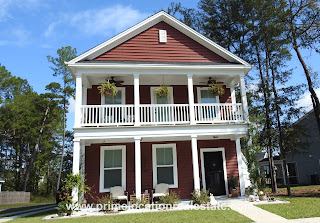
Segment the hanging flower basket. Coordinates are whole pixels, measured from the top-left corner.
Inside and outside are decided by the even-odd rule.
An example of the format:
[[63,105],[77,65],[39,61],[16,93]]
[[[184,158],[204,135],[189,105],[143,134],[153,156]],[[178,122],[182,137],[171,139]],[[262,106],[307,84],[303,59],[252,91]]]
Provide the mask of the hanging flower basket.
[[209,89],[210,92],[214,95],[220,95],[220,96],[224,94],[225,92],[224,88],[223,88],[222,84],[214,83],[213,84]]
[[99,86],[96,88],[99,90],[100,94],[103,94],[108,97],[112,97],[116,95],[118,92],[118,91],[114,83],[110,83],[108,79],[107,83],[103,83]]
[[171,92],[171,90],[169,86],[167,85],[161,85],[161,86],[155,89],[155,95],[160,98],[160,97],[164,97],[168,96]]

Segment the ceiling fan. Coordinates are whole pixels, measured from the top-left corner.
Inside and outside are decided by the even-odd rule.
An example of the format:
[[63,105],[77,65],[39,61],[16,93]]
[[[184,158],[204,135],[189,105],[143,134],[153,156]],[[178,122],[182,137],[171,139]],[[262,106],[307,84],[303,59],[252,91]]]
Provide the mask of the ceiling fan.
[[210,76],[207,82],[200,82],[198,83],[207,84],[209,86],[211,86],[217,82],[214,80],[213,81],[211,77]]
[[118,87],[121,87],[123,82],[125,81],[119,80],[118,81],[113,79],[116,77],[112,76],[111,79],[106,79],[106,81],[108,81],[112,84],[113,84]]

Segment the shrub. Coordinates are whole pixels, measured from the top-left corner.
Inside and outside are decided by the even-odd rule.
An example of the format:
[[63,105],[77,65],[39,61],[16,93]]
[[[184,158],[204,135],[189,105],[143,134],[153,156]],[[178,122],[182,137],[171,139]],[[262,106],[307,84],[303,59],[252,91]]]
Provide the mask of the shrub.
[[177,193],[173,191],[168,194],[162,197],[160,197],[160,203],[168,204],[172,206],[175,204],[180,203],[180,197],[178,193],[177,195]]
[[232,189],[234,189],[238,187],[238,179],[236,178],[232,175],[229,181],[229,187]]
[[141,199],[133,198],[133,204],[137,206],[137,208],[141,208],[139,207],[145,208],[146,205],[149,204],[149,199],[146,198],[142,196]]
[[113,201],[112,197],[108,194],[102,197],[101,198],[97,197],[97,204],[101,204],[102,206],[102,210],[105,211],[112,211],[112,206],[114,203],[114,199]]
[[209,195],[209,191],[205,190],[194,190],[191,194],[192,196],[193,204],[199,204],[197,205],[206,204],[210,201]]

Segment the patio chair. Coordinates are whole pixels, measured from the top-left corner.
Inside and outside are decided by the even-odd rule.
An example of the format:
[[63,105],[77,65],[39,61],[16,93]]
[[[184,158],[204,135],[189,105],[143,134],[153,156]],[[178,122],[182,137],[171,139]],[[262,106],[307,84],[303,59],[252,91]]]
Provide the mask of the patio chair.
[[126,200],[127,204],[128,202],[128,192],[125,192],[123,188],[120,186],[114,186],[116,187],[111,187],[110,190],[110,194],[112,199],[115,200],[120,200],[118,201]]
[[152,194],[152,201],[154,201],[154,198],[158,198],[166,196],[168,193],[169,195],[169,188],[168,184],[160,183],[162,184],[157,184],[153,193]]

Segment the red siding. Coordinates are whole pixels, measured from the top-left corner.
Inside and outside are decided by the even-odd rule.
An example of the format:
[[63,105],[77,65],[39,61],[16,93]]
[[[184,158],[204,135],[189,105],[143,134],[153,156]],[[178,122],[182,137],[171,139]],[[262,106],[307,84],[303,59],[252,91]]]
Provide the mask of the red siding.
[[[171,190],[177,191],[182,199],[191,198],[191,193],[193,190],[193,169],[192,164],[191,141],[182,141],[174,142],[141,142],[141,155],[142,187],[142,191],[146,190],[151,191],[153,187],[153,178],[152,155],[152,144],[171,143],[176,143],[177,153],[178,181],[179,188]],[[107,145],[119,145],[121,144],[93,144],[90,146],[86,146],[85,173],[88,186],[92,187],[92,193],[93,197],[102,196],[103,194],[99,193],[100,160],[100,146]],[[205,148],[224,147],[225,151],[227,171],[228,179],[232,175],[238,178],[237,156],[236,155],[235,142],[230,140],[212,140],[208,141],[202,140],[198,142],[200,180],[201,178],[200,148]],[[134,154],[134,143],[126,143],[121,145],[126,145],[126,166],[127,170],[126,175],[126,180],[127,190],[131,195],[135,189]],[[87,197],[88,202],[93,202],[93,198]]]
[[[173,89],[173,93],[174,101],[175,104],[188,104],[188,89],[186,85],[172,85]],[[90,105],[96,105],[101,104],[101,95],[100,95],[98,90],[97,89],[98,85],[93,85],[92,88],[87,90],[87,104]],[[145,85],[140,85],[140,103],[143,104],[151,104],[151,98],[150,87],[152,87],[153,86]],[[127,85],[123,87],[125,87],[126,97],[126,104],[133,104],[134,102],[134,94],[133,85]],[[220,97],[220,103],[231,103],[231,98],[230,89],[228,88],[224,85],[225,90],[225,94],[221,96]],[[196,104],[197,102],[197,87],[204,87],[206,86],[195,85],[194,88],[194,100]]]
[[[159,22],[159,23],[123,43],[108,51],[93,60],[133,61],[144,61],[167,62],[209,62],[228,63],[228,61],[200,44],[164,22]],[[159,43],[158,36],[159,30],[167,30],[167,43]]]

